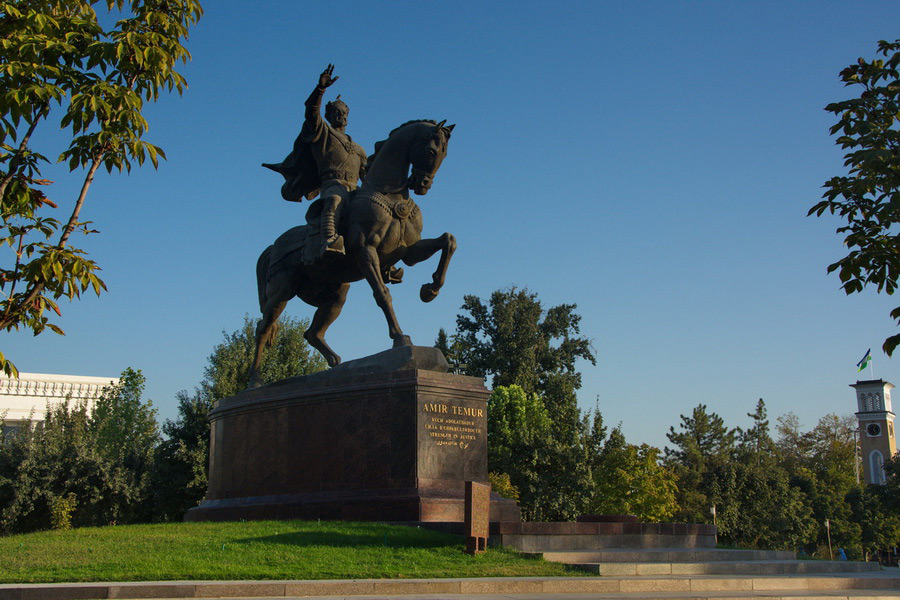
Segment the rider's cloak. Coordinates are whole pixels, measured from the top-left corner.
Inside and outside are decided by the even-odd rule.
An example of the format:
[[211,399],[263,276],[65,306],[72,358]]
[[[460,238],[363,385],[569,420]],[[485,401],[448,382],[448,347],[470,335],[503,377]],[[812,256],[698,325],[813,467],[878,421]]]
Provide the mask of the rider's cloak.
[[287,201],[300,202],[304,198],[311,199],[319,194],[321,182],[316,164],[309,141],[304,139],[304,133],[302,130],[294,142],[292,150],[282,162],[277,164],[263,163],[263,166],[281,174],[286,179],[281,188],[281,195]]

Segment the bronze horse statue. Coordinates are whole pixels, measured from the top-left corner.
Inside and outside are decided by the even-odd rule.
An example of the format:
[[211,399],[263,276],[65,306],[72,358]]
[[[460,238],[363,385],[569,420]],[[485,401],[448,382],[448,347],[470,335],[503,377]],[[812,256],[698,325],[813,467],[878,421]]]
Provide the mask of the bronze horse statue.
[[249,388],[262,385],[259,369],[265,348],[272,344],[277,327],[277,320],[289,300],[296,296],[317,308],[304,338],[327,359],[328,366],[338,365],[342,359],[325,343],[324,334],[341,312],[350,284],[365,278],[372,289],[376,302],[384,313],[393,347],[413,345],[410,338],[403,334],[392,306],[391,296],[385,283],[391,267],[400,261],[410,266],[426,260],[439,251],[441,255],[431,282],[421,286],[420,297],[423,302],[433,301],[444,283],[449,261],[456,248],[455,237],[448,232],[434,239],[421,239],[423,221],[420,209],[409,195],[409,189],[417,195],[426,195],[445,156],[453,125],[445,126],[446,121],[414,120],[395,128],[385,140],[375,145],[375,152],[368,160],[367,172],[362,184],[343,211],[341,232],[345,241],[345,254],[335,259],[307,260],[303,249],[320,242],[315,225],[303,225],[288,230],[261,254],[257,264],[257,282],[262,318],[256,329],[256,352],[250,372]]

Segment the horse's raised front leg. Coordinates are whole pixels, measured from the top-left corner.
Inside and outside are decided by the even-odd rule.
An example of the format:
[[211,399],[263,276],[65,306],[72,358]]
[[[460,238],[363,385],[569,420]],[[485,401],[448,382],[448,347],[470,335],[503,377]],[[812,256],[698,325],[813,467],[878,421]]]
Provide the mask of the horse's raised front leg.
[[392,306],[392,297],[383,281],[379,258],[373,245],[364,245],[354,254],[361,272],[371,287],[377,304],[382,310],[387,321],[390,336],[394,347],[403,346],[411,346],[412,342],[408,336],[404,335],[400,327]]
[[437,238],[420,240],[408,248],[402,260],[406,264],[411,266],[429,258],[434,255],[437,251],[441,251],[441,256],[436,270],[433,274],[431,284],[424,284],[420,290],[420,297],[423,302],[429,302],[437,296],[440,289],[444,284],[450,260],[456,249],[456,239],[451,233],[445,233]]

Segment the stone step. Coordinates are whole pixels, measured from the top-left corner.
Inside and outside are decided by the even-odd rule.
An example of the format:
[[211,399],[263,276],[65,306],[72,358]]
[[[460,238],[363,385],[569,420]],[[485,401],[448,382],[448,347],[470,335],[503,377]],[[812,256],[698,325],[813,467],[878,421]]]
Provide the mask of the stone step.
[[490,525],[491,541],[524,552],[617,549],[681,548],[685,549],[716,548],[716,529],[713,525],[697,524],[651,523],[629,522],[497,522]]
[[565,563],[611,563],[616,562],[639,563],[674,563],[678,562],[689,563],[723,561],[794,560],[797,555],[792,551],[778,551],[735,549],[694,549],[672,548],[652,548],[650,549],[620,549],[534,552],[526,554],[543,556],[546,560]]
[[660,576],[626,577],[496,578],[407,580],[273,581],[193,581],[65,584],[0,584],[0,600],[78,600],[86,598],[247,598],[356,596],[377,597],[398,597],[418,595],[424,599],[489,596],[510,598],[520,594],[533,599],[536,594],[575,594],[595,600],[658,599],[738,600],[743,598],[790,599],[851,599],[900,598],[900,573],[896,568],[857,574],[793,576]]
[[776,575],[845,574],[878,571],[879,567],[877,563],[834,561],[717,561],[715,562],[689,563],[678,562],[674,563],[594,563],[566,562],[571,565],[587,571],[605,576],[643,576],[666,575]]
[[625,534],[603,535],[579,534],[507,534],[492,536],[490,541],[525,552],[574,551],[579,550],[583,551],[613,549],[652,549],[669,548],[692,549],[715,549],[715,540],[713,536],[689,534],[681,535],[664,535],[648,533],[650,534]]

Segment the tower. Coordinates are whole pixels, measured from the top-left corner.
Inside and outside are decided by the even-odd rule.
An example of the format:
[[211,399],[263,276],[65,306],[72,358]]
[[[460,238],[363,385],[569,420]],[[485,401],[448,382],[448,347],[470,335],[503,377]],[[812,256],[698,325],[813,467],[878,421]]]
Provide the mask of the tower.
[[894,385],[881,379],[859,381],[851,386],[856,390],[858,410],[856,416],[859,422],[860,447],[861,451],[865,483],[885,484],[885,474],[883,469],[884,461],[893,456],[897,449],[890,392]]

